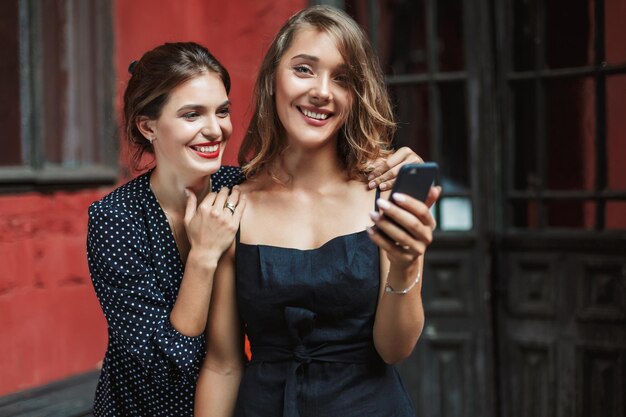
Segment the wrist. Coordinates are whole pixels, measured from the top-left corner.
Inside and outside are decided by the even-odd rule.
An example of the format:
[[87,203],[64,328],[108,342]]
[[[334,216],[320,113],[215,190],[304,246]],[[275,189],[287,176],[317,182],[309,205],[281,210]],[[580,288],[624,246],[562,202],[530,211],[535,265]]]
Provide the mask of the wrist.
[[407,268],[394,268],[392,264],[385,283],[385,293],[406,294],[420,283],[421,279],[422,271],[421,265],[418,263]]
[[421,273],[418,273],[407,286],[401,288],[397,286],[392,286],[392,283],[388,280],[385,285],[385,291],[386,293],[403,295],[409,292],[415,287],[417,286],[421,279]]
[[387,278],[388,281],[392,281],[399,285],[407,284],[413,281],[418,273],[421,273],[422,267],[422,261],[417,261],[407,265],[402,265],[402,266],[392,263],[391,263]]
[[220,256],[216,254],[211,251],[204,251],[196,250],[192,247],[189,252],[187,259],[186,266],[187,267],[194,265],[200,268],[208,270],[215,270],[217,266]]

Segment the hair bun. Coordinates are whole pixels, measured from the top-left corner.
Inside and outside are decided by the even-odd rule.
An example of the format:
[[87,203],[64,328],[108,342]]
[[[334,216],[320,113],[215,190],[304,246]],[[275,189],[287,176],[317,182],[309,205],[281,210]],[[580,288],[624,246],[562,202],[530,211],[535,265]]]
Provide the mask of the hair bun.
[[128,71],[131,75],[133,74],[136,67],[138,63],[138,61],[136,60],[134,60],[129,64]]

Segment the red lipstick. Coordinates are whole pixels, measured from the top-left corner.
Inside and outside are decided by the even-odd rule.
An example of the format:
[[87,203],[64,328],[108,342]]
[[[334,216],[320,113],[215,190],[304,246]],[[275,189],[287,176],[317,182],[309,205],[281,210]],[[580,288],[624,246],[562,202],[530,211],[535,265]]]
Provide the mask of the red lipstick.
[[219,157],[220,151],[220,146],[221,142],[218,141],[214,142],[207,142],[188,146],[199,156],[206,159],[214,159]]

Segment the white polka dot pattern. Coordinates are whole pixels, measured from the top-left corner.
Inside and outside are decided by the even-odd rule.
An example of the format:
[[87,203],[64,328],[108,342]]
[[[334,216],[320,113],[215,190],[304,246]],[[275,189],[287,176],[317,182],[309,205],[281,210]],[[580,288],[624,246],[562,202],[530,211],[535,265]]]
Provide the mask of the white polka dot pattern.
[[[190,337],[180,334],[170,325],[169,316],[176,299],[184,269],[176,245],[165,216],[149,187],[150,171],[118,188],[89,208],[89,222],[87,242],[88,262],[94,288],[108,323],[109,340],[95,398],[94,413],[95,417],[130,416],[193,416],[193,399],[199,367],[205,352],[205,336]],[[239,183],[244,179],[238,167],[223,167],[212,176],[213,191]]]

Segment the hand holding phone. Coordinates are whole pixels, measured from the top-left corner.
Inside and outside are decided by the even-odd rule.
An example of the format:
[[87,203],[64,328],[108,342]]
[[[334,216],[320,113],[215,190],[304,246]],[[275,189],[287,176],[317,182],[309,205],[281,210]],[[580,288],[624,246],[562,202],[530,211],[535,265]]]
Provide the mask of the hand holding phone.
[[[383,199],[376,200],[382,212],[373,212],[369,214],[375,225],[368,229],[372,239],[381,249],[385,250],[391,263],[401,267],[415,267],[416,258],[423,254],[432,240],[432,232],[436,224],[435,220],[430,212],[425,210],[422,204],[415,202],[417,200],[425,204],[428,198],[438,171],[438,164],[431,162],[426,163],[407,164],[402,167],[394,184],[389,202]],[[394,193],[406,195],[406,199],[397,198],[397,202],[393,201]],[[432,196],[436,197],[437,193]]]
[[[425,163],[419,163],[407,164],[401,167],[397,178],[392,189],[390,200],[393,200],[393,193],[400,193],[405,194],[425,203],[430,190],[433,184],[438,171],[438,165],[433,162],[427,162]],[[386,216],[382,215],[389,221],[401,228],[403,228],[397,222]],[[391,241],[394,241],[383,232],[377,228],[377,229],[382,236]]]

